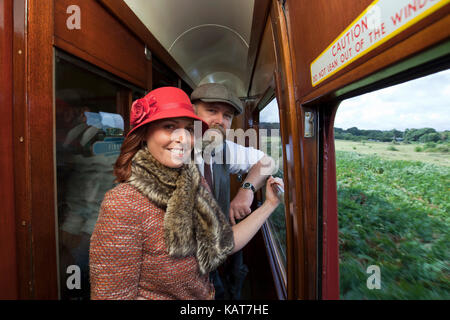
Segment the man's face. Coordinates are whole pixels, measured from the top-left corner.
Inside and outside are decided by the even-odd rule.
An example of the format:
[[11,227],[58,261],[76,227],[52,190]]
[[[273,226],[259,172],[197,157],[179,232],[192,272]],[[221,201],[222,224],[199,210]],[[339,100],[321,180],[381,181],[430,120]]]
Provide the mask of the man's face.
[[234,114],[234,110],[233,107],[225,103],[217,102],[207,103],[200,101],[195,102],[196,108],[196,114],[209,125],[210,129],[219,126],[226,130],[230,129]]

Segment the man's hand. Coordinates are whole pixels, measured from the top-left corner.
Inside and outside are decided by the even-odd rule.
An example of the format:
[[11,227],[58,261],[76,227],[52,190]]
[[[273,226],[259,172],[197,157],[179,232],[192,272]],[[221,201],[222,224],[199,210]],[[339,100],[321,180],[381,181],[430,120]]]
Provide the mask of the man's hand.
[[250,208],[254,198],[254,194],[252,190],[248,189],[244,189],[240,188],[238,192],[230,204],[230,209],[229,213],[231,224],[234,225],[236,224],[236,219],[242,219],[251,213],[251,208]]

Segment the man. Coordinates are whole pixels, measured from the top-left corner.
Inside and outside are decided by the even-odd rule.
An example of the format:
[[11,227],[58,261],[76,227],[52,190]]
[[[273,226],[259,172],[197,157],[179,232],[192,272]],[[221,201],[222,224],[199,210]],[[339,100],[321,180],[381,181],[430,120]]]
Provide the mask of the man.
[[[247,148],[226,139],[221,149],[223,153],[220,157],[224,160],[228,159],[231,161],[214,161],[210,164],[206,163],[201,156],[201,151],[196,150],[195,155],[200,171],[208,182],[223,212],[229,216],[230,222],[234,225],[239,220],[244,218],[251,213],[250,207],[254,198],[254,192],[264,185],[266,180],[274,168],[274,160],[252,146]],[[211,127],[225,131],[231,128],[233,117],[243,112],[243,105],[237,96],[223,85],[211,83],[198,86],[190,96],[197,115]],[[231,299],[236,300],[240,299],[240,293],[244,279],[248,271],[247,267],[243,263],[242,251],[240,251],[229,258],[225,268],[225,272],[220,277],[217,271],[211,275],[216,289],[216,299]],[[230,174],[248,173],[246,178],[234,199],[230,203]]]

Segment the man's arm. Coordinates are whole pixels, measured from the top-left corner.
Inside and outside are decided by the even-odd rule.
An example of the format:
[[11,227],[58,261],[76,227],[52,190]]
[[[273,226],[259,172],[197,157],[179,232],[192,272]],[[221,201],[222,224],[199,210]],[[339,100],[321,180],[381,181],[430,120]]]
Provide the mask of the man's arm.
[[[246,178],[244,182],[248,182],[252,183],[256,190],[257,190],[264,186],[267,179],[270,175],[274,173],[275,169],[275,161],[269,156],[265,155],[254,165],[250,169]],[[238,192],[230,204],[230,210],[229,214],[232,225],[236,225],[236,219],[242,219],[252,212],[250,208],[254,198],[254,194],[252,190],[240,188]]]

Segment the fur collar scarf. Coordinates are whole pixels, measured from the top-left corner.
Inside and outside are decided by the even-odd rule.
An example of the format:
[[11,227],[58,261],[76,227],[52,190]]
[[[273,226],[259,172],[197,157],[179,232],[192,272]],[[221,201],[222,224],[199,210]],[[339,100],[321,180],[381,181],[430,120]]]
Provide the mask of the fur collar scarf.
[[138,151],[132,161],[132,173],[128,182],[157,206],[165,210],[164,223],[164,240],[170,256],[175,257],[185,257],[191,255],[196,255],[198,261],[201,275],[205,274],[216,269],[226,258],[234,247],[234,239],[231,227],[213,196],[201,183],[201,176],[197,167],[194,163],[184,165],[180,168],[174,169],[165,166],[158,162],[146,148]]

